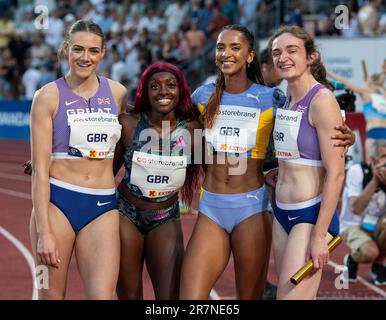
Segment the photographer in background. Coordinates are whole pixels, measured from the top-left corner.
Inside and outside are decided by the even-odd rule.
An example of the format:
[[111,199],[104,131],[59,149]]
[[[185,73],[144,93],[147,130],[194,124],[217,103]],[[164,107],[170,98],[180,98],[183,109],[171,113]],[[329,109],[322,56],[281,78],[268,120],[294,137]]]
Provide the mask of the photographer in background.
[[370,165],[364,162],[351,166],[347,172],[343,196],[342,212],[340,217],[341,223],[340,227],[342,237],[346,242],[347,246],[351,249],[351,253],[346,255],[344,259],[344,263],[348,269],[344,273],[345,279],[351,282],[357,281],[357,269],[359,263],[372,263],[371,269],[370,273],[376,285],[386,285],[386,214],[386,140],[377,140],[372,146],[370,155],[371,163]]

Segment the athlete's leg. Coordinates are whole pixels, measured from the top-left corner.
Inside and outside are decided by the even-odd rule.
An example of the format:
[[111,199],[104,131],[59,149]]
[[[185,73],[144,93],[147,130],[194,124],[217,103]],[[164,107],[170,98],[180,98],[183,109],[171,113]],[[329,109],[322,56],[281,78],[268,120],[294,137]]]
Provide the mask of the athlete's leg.
[[119,234],[119,214],[117,210],[112,210],[103,214],[84,227],[78,234],[75,245],[76,249],[76,256],[81,277],[84,283],[86,295],[87,299],[113,299],[115,295],[117,281],[119,269],[120,245]]
[[231,234],[232,251],[234,258],[235,275],[236,283],[237,298],[242,299],[262,299],[266,280],[266,275],[270,246],[271,233],[269,217],[269,213],[259,213],[251,216],[243,221],[235,227]]
[[[281,270],[279,277],[279,281],[277,299],[308,299],[306,300],[316,299],[317,292],[319,287],[322,274],[322,270],[318,270],[311,275],[305,278],[296,286],[290,282],[290,278],[306,263],[307,256],[306,256],[310,241],[311,233],[314,226],[313,224],[303,223],[299,223],[293,227],[289,235],[282,261]],[[331,235],[327,233],[326,243],[332,239]]]
[[163,300],[170,299],[179,299],[179,289],[182,263],[184,254],[184,250],[182,229],[180,220],[172,219],[156,227],[151,231],[148,234],[145,240],[145,259],[147,268],[151,277],[155,293],[155,298]]
[[286,246],[286,244],[288,240],[288,235],[284,229],[280,224],[276,218],[274,217],[273,225],[272,230],[272,243],[275,268],[277,275],[280,275],[282,262],[283,257]]
[[187,246],[182,269],[180,295],[180,299],[208,299],[211,290],[217,280],[224,270],[228,263],[230,255],[230,237],[228,233],[211,219],[200,213],[199,214],[192,235]]
[[[48,216],[51,230],[56,240],[56,245],[58,249],[60,262],[58,269],[53,267],[48,267],[48,289],[44,289],[44,283],[38,283],[38,289],[39,299],[64,299],[66,290],[68,269],[73,249],[75,238],[75,234],[69,222],[64,214],[54,205],[50,203]],[[30,235],[33,253],[36,266],[42,264],[38,261],[37,252],[37,245],[38,237],[36,228],[35,213],[32,211],[30,222]],[[43,287],[39,290],[39,286]]]
[[118,298],[122,300],[135,299],[143,299],[142,275],[144,260],[144,236],[132,222],[128,217],[120,215],[120,241],[121,245],[119,279],[118,277],[117,292]]

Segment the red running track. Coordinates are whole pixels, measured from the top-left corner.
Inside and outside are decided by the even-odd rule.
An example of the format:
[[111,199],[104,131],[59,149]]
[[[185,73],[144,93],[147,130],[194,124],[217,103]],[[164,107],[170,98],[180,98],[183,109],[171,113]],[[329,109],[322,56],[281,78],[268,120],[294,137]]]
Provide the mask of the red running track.
[[[31,196],[30,177],[23,174],[23,162],[30,157],[30,150],[27,142],[13,141],[8,140],[0,142],[0,289],[0,300],[10,300],[17,299],[28,300],[33,297],[32,275],[33,269],[28,227],[31,209]],[[350,283],[348,288],[337,289],[335,285],[340,274],[335,272],[335,264],[342,264],[343,257],[349,251],[344,244],[339,246],[331,256],[330,266],[326,266],[317,299],[386,299],[386,287],[377,287],[373,285],[367,274],[369,270],[369,265],[360,265],[359,271],[360,281],[354,284]],[[235,295],[233,260],[231,260],[223,274],[216,283],[212,296],[213,299],[234,299]],[[76,264],[73,258],[70,265],[67,293],[67,299],[85,299],[80,277],[76,268]],[[185,246],[191,234],[196,217],[192,214],[184,214],[182,218]],[[145,271],[144,276],[144,299],[155,299],[149,276]],[[272,283],[277,283],[277,277],[274,271],[273,261],[271,256],[268,278]]]

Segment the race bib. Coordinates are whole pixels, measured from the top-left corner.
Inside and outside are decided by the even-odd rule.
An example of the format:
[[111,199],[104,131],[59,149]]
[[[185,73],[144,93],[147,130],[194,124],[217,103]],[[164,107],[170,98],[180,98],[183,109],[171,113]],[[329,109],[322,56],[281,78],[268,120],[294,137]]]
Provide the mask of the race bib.
[[143,197],[156,198],[163,197],[176,192],[182,187],[185,181],[187,162],[186,156],[164,156],[156,155],[135,151],[133,155],[131,175],[130,181],[131,185],[141,191]]
[[113,157],[116,144],[120,137],[121,133],[121,126],[116,115],[107,113],[87,113],[85,114],[76,114],[68,115],[68,124],[70,127],[69,149],[68,154],[73,156],[93,158],[101,159],[102,158],[111,158]]
[[226,105],[220,105],[220,107],[213,127],[209,129],[205,129],[205,135],[206,141],[210,143],[217,152],[240,153],[244,153],[254,148],[256,144],[256,137],[258,125],[260,117],[260,109],[245,107]]
[[279,159],[295,159],[300,157],[299,150],[297,144],[297,140],[301,122],[302,116],[301,112],[283,109],[277,109],[274,129],[273,134],[276,157]]

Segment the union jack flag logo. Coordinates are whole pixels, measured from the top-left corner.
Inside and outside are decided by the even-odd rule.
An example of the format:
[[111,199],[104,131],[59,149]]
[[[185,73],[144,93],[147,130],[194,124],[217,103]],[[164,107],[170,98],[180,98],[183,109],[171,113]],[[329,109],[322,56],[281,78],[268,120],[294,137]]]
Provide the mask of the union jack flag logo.
[[106,98],[98,98],[97,101],[98,99],[98,104],[101,105],[106,104],[110,104],[110,98],[108,97]]
[[298,106],[296,111],[303,113],[307,110],[308,106],[298,105],[300,106]]

